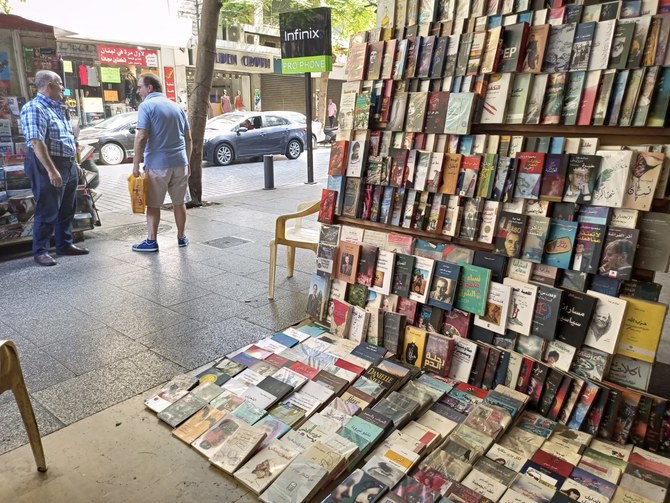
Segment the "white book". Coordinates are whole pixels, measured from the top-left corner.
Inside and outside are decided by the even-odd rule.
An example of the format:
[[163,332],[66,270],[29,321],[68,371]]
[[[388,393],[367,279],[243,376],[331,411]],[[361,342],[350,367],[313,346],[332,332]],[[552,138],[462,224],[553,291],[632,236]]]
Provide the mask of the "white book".
[[234,473],[234,477],[256,494],[258,494],[267,488],[291,462],[300,453],[286,443],[281,440],[275,440],[266,447],[256,454]]
[[508,387],[516,387],[519,375],[520,375],[523,360],[523,356],[511,350],[510,357],[506,375],[504,385]]
[[455,348],[451,366],[448,377],[461,381],[466,382],[469,378],[472,368],[478,347],[474,341],[457,337],[455,337]]
[[512,293],[512,287],[495,282],[491,282],[489,287],[484,316],[475,315],[474,322],[475,325],[502,335],[505,334]]
[[532,321],[537,293],[537,286],[509,278],[504,278],[503,284],[512,287],[512,295],[510,311],[508,321],[508,327],[509,329],[526,336],[530,335],[532,325]]
[[523,122],[532,82],[533,73],[522,73],[515,74],[509,100],[509,103],[506,111],[504,124],[522,124]]
[[308,396],[318,401],[322,404],[327,403],[335,394],[333,390],[315,381],[310,380],[301,388],[300,393]]
[[360,343],[366,340],[370,315],[366,310],[354,305],[352,312],[349,333],[349,339]]
[[630,209],[626,208],[613,208],[612,213],[609,224],[611,226],[616,227],[636,229],[639,216],[639,210]]
[[479,233],[477,240],[479,242],[490,244],[492,243],[496,228],[500,205],[499,201],[485,200],[481,216],[481,223]]
[[625,194],[626,184],[635,152],[628,150],[599,150],[595,153],[602,158],[593,193],[592,205],[617,208],[622,206]]
[[482,109],[482,115],[480,121],[481,124],[503,124],[506,116],[505,114],[509,99],[511,78],[513,74],[509,73],[495,73],[490,75],[489,81]]
[[596,70],[605,70],[608,66],[613,36],[616,25],[616,18],[611,20],[601,21],[597,23],[592,44],[588,68],[589,71]]
[[393,275],[393,271],[395,259],[395,254],[392,252],[380,249],[378,254],[376,266],[372,285],[369,289],[375,292],[386,295],[390,294]]
[[529,282],[532,275],[533,269],[534,264],[532,262],[517,258],[510,258],[508,263],[506,276],[511,278],[525,283]]
[[364,237],[364,228],[356,227],[348,225],[342,225],[340,237],[340,242],[347,242],[356,244],[362,242]]
[[600,350],[613,355],[616,351],[622,324],[625,316],[627,304],[625,300],[607,295],[591,290],[587,290],[587,295],[598,298],[591,320],[584,343],[589,346]]
[[576,351],[575,347],[558,340],[551,340],[547,345],[544,356],[544,361],[551,364],[554,367],[565,372],[569,371],[573,359]]
[[486,475],[475,468],[471,470],[462,482],[463,485],[490,499],[492,501],[498,501],[507,489],[505,485],[498,481]]
[[250,386],[242,395],[242,397],[249,401],[257,407],[261,409],[266,409],[266,410],[270,407],[277,401],[277,397],[266,391],[261,389],[256,386]]
[[422,303],[426,303],[428,296],[434,268],[435,261],[433,259],[422,257],[415,257],[415,261],[411,281],[409,297],[412,300]]

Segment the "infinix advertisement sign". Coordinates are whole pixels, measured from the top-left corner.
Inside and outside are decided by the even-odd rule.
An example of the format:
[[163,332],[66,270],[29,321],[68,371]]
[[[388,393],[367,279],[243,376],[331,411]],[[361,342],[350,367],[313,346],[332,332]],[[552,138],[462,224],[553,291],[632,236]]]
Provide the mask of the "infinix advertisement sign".
[[331,20],[331,9],[326,7],[310,9],[279,14],[282,73],[287,74],[332,71]]

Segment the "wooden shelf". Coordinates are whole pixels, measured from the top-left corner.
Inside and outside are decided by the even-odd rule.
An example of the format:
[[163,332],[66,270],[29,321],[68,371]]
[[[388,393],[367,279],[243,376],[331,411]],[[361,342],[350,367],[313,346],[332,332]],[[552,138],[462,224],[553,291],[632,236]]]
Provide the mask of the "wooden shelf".
[[374,222],[357,218],[338,216],[335,221],[336,224],[340,224],[351,225],[367,229],[386,232],[391,232],[409,235],[419,238],[440,242],[450,242],[454,244],[478,250],[493,251],[493,245],[446,236],[432,232],[406,228]]
[[629,127],[607,126],[575,126],[553,125],[489,125],[473,124],[471,128],[471,134],[495,134],[500,135],[507,134],[529,136],[554,136],[577,137],[598,137],[602,145],[628,145],[641,143],[648,144],[670,143],[670,128],[658,127]]

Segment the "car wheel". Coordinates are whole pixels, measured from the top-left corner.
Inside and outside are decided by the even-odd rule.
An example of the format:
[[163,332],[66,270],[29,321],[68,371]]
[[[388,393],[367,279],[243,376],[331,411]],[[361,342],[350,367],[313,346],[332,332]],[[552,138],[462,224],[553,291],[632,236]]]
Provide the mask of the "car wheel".
[[223,143],[216,148],[214,157],[217,165],[227,165],[231,164],[234,159],[234,152],[232,148],[229,144]]
[[298,158],[302,152],[302,145],[300,141],[295,138],[288,143],[286,153],[286,158],[293,160]]
[[126,159],[126,155],[124,149],[119,145],[115,143],[106,143],[101,147],[100,152],[100,160],[103,164],[108,165],[117,165],[122,163]]

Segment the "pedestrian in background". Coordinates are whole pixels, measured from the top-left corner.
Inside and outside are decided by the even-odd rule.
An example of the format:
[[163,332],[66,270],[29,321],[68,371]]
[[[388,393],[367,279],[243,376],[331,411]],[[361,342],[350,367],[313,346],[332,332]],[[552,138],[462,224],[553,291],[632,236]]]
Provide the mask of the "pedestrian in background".
[[334,120],[336,116],[337,112],[337,107],[335,103],[334,103],[332,99],[329,99],[328,102],[327,110],[329,125],[330,129],[334,127]]
[[185,205],[190,171],[189,160],[192,148],[191,134],[187,118],[180,106],[165,97],[160,80],[153,73],[143,73],[138,80],[138,90],[142,100],[138,112],[138,118],[134,149],[133,173],[136,177],[140,176],[140,161],[144,153],[144,170],[148,180],[147,203],[147,239],[132,246],[133,251],[144,252],[158,252],[157,234],[160,218],[160,209],[168,192],[172,201],[177,231],[178,246],[185,247],[190,243],[185,235],[186,209]]
[[52,71],[40,70],[35,74],[34,83],[38,91],[35,97],[22,108],[20,116],[22,130],[28,147],[24,163],[25,173],[30,179],[36,206],[33,224],[33,253],[35,262],[43,267],[56,265],[55,259],[48,253],[50,244],[51,236],[55,235],[56,250],[59,255],[81,255],[90,253],[87,249],[73,245],[72,222],[76,207],[76,191],[78,183],[78,169],[75,159],[76,146],[74,136],[64,104],[62,103],[64,86],[59,75]]

